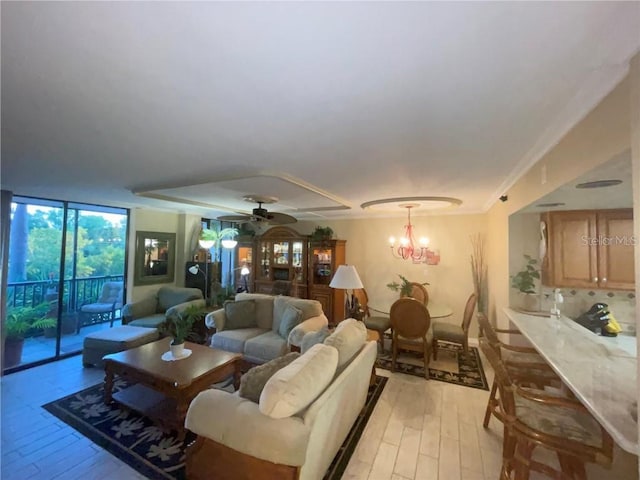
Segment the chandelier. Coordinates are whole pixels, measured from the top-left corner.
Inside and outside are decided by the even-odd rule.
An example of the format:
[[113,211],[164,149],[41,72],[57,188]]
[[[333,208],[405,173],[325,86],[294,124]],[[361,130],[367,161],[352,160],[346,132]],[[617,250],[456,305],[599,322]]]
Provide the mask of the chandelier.
[[396,258],[406,260],[410,259],[415,263],[425,263],[435,265],[439,264],[439,254],[428,249],[429,241],[428,237],[420,237],[419,242],[416,242],[410,217],[411,213],[411,209],[419,205],[411,203],[412,204],[401,204],[400,207],[407,209],[408,219],[407,223],[404,227],[404,234],[399,240],[399,242],[396,246],[396,238],[392,236],[389,239],[392,255]]

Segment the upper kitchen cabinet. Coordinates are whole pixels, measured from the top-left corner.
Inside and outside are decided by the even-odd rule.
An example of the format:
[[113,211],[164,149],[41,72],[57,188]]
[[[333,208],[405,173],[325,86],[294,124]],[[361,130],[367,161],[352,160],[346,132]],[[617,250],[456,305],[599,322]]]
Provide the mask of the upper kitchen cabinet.
[[549,212],[541,216],[548,229],[548,242],[547,255],[542,265],[543,283],[555,287],[561,287],[633,290],[635,286],[634,273],[633,209],[616,209],[614,210],[586,210]]

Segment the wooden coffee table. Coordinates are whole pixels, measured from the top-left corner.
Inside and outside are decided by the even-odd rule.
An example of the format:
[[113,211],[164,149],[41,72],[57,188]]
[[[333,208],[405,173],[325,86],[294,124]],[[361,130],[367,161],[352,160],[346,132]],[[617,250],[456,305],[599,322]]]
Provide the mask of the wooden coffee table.
[[[182,440],[185,435],[184,422],[189,405],[198,393],[232,375],[237,387],[240,377],[241,355],[189,342],[184,347],[193,351],[189,357],[174,361],[164,361],[160,357],[169,350],[170,338],[164,339],[128,350],[105,356],[104,403],[108,404],[115,401],[154,420],[163,428],[176,430]],[[113,394],[113,386],[115,374],[134,385]]]

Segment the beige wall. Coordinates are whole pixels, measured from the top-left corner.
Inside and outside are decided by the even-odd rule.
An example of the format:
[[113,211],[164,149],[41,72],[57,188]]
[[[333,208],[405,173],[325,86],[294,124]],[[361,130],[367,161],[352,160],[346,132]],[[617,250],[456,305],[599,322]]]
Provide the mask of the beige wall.
[[[502,308],[509,305],[509,216],[541,197],[628,149],[630,145],[630,79],[626,78],[591,112],[580,122],[552,149],[523,176],[508,192],[508,202],[496,202],[488,212],[489,262],[490,317],[501,326],[505,326],[506,320],[502,312]],[[541,169],[544,164],[547,169],[547,183],[541,184]]]
[[[441,262],[436,266],[417,264],[392,257],[388,241],[389,236],[400,237],[407,219],[401,218],[366,220],[351,220],[319,222],[320,226],[330,226],[333,230],[336,238],[347,240],[346,256],[347,263],[355,265],[368,293],[372,307],[387,310],[399,294],[387,288],[385,284],[399,280],[398,273],[413,281],[431,283],[427,287],[431,300],[450,305],[455,313],[444,321],[459,323],[467,298],[473,291],[473,286],[470,265],[471,246],[470,236],[477,233],[485,234],[487,230],[486,215],[447,215],[412,217],[416,236],[429,236],[431,248],[440,250]],[[302,223],[292,226],[301,233],[311,233],[315,224]],[[473,322],[470,333],[470,337],[477,337],[477,325]]]
[[[127,301],[135,301],[153,294],[161,285],[184,285],[184,264],[190,257],[189,247],[193,226],[199,222],[201,216],[146,209],[132,209],[130,217],[130,226],[128,266]],[[169,233],[176,233],[176,255],[175,278],[174,283],[139,286],[133,286],[135,258],[136,231],[151,231]]]

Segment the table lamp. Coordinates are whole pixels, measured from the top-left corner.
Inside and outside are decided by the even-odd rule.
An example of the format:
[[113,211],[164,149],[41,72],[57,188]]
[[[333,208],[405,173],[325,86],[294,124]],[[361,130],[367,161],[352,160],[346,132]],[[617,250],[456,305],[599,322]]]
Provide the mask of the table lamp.
[[[329,285],[331,288],[340,289],[344,289],[346,297],[345,304],[345,319],[353,315],[358,305],[357,300],[353,294],[353,290],[364,288],[355,266],[351,265],[340,265],[334,275]],[[352,290],[352,293],[349,295],[347,290]]]

